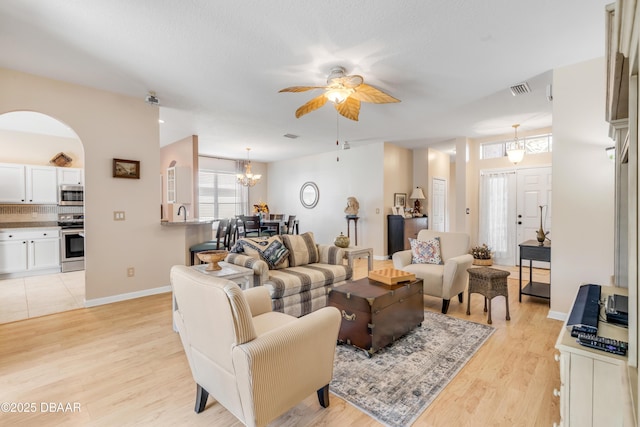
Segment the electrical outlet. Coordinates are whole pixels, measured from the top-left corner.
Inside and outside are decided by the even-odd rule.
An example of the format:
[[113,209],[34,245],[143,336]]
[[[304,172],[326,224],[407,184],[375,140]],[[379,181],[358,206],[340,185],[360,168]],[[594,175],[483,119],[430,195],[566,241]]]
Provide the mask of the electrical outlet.
[[375,213],[378,214],[380,213],[380,209],[378,208],[377,207]]
[[113,217],[114,221],[124,221],[125,219],[125,212],[123,211],[114,211],[113,213]]
[[127,277],[134,277],[135,275],[135,271],[134,267],[130,267],[128,268],[127,269]]

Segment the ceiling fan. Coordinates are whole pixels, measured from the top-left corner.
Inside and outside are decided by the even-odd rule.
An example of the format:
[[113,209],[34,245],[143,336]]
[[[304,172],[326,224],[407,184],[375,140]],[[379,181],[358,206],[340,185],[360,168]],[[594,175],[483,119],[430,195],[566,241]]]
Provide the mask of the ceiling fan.
[[323,106],[327,101],[331,101],[339,114],[351,120],[358,121],[360,106],[361,101],[366,102],[379,104],[400,102],[401,101],[389,95],[374,87],[364,83],[363,77],[359,75],[346,75],[346,71],[344,67],[339,66],[331,69],[331,72],[328,77],[326,86],[295,86],[282,89],[278,92],[301,92],[318,89],[323,89],[324,93],[311,100],[296,110],[296,117],[298,118]]

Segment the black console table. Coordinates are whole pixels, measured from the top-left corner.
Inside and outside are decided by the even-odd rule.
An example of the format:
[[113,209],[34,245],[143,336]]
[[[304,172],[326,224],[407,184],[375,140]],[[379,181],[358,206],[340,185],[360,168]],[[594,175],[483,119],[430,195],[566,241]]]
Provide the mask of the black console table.
[[[542,246],[537,240],[529,240],[520,244],[519,269],[519,303],[522,299],[522,295],[527,295],[541,298],[550,299],[550,283],[546,283],[534,282],[532,276],[532,265],[533,261],[551,262],[551,246],[550,241],[546,240]],[[529,283],[522,287],[522,268],[523,260],[529,260]]]

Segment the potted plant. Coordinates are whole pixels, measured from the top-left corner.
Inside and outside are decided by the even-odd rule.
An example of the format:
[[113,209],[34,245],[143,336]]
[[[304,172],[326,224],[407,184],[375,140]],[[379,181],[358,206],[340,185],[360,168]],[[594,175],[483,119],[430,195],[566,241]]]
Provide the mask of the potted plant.
[[473,264],[476,265],[487,266],[491,266],[493,263],[491,250],[485,243],[480,246],[476,246],[472,248],[470,252],[473,257]]

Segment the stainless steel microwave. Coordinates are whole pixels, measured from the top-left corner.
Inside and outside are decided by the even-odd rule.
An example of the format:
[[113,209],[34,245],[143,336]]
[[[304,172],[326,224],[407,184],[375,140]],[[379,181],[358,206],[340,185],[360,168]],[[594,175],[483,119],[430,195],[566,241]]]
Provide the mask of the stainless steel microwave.
[[81,185],[59,185],[59,191],[58,204],[66,206],[82,206],[84,203],[84,187]]

